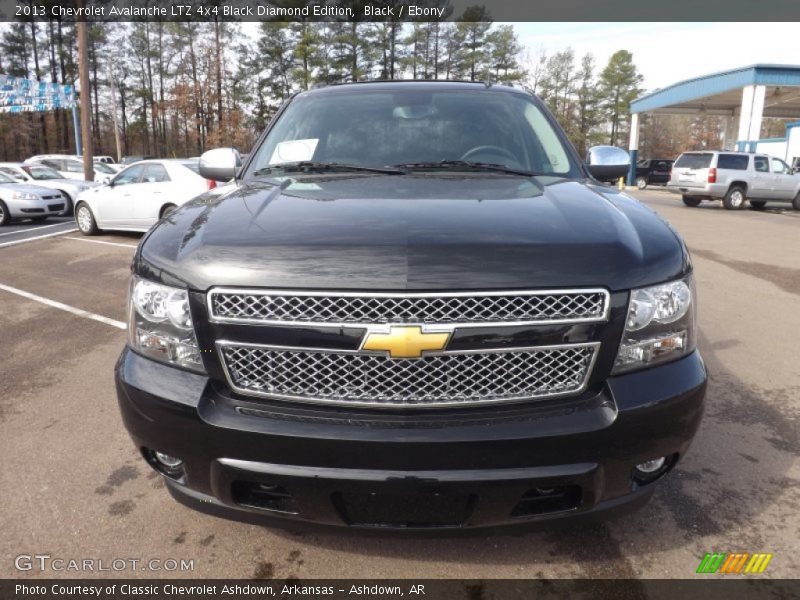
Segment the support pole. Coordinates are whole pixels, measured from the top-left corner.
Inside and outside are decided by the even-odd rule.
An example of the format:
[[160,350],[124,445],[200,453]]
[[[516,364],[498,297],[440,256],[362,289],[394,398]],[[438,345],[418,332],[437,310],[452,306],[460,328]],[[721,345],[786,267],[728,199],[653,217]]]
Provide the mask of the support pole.
[[76,153],[80,157],[82,154],[81,136],[80,127],[80,122],[78,114],[78,109],[75,104],[72,108],[72,112],[73,122]]
[[116,161],[120,162],[122,158],[120,135],[120,132],[117,113],[117,107],[116,84],[111,67],[111,60],[108,63],[108,75],[111,91],[113,116],[113,120],[116,149]]
[[753,100],[753,104],[750,122],[750,128],[748,138],[750,140],[756,141],[760,139],[766,92],[766,86],[760,85],[755,87]]
[[742,94],[741,107],[739,113],[739,124],[737,138],[737,149],[742,150],[741,145],[748,140],[754,93],[755,86],[749,85],[742,88]]
[[629,151],[631,163],[628,175],[628,179],[627,183],[632,186],[636,184],[636,165],[638,156],[639,130],[639,113],[631,113],[631,120],[630,136],[629,147]]
[[[88,59],[88,41],[87,22],[83,20],[78,20],[77,25],[79,78],[81,90],[80,97],[81,123],[81,130],[84,146],[82,154],[85,180],[94,181],[93,152],[92,136],[90,128],[91,120],[91,100]],[[85,0],[76,0],[77,10],[82,11],[85,7]]]

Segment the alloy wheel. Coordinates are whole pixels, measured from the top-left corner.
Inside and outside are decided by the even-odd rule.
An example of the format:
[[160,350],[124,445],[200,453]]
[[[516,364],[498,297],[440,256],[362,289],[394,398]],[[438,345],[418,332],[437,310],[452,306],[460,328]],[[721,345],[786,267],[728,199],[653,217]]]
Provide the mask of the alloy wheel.
[[86,206],[81,206],[78,212],[77,219],[79,228],[84,232],[91,230],[92,224],[92,218],[91,214],[89,210]]

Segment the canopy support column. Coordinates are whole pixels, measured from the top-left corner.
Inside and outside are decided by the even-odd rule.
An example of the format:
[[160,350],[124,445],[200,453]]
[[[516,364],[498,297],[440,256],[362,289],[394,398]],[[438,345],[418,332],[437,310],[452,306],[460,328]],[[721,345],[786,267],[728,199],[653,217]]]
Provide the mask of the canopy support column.
[[627,180],[627,185],[635,185],[636,181],[636,167],[638,151],[639,137],[639,113],[631,113],[631,120],[630,136],[629,147],[629,151],[631,162]]

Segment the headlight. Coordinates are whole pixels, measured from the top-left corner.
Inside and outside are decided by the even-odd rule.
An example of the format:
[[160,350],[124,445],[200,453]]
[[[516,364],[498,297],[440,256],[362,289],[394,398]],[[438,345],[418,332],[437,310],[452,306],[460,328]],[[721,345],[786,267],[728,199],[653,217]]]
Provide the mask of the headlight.
[[626,320],[625,328],[615,364],[613,374],[639,369],[676,359],[693,351],[696,344],[696,304],[693,278],[689,277],[660,285],[632,290]]
[[15,192],[12,197],[17,200],[37,200],[40,198],[36,194],[27,192]]
[[131,280],[129,294],[129,344],[136,351],[152,359],[186,368],[198,372],[205,372],[193,328],[189,307],[187,290],[164,285],[133,276]]

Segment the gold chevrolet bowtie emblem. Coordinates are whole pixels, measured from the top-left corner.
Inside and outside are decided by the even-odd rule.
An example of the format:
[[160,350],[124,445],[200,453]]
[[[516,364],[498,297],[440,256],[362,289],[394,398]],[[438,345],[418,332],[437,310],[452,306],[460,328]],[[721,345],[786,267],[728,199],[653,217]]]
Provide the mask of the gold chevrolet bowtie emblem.
[[389,333],[368,332],[361,350],[388,351],[391,358],[420,358],[424,350],[442,350],[447,344],[451,333],[425,333],[420,326],[392,326]]

